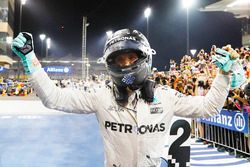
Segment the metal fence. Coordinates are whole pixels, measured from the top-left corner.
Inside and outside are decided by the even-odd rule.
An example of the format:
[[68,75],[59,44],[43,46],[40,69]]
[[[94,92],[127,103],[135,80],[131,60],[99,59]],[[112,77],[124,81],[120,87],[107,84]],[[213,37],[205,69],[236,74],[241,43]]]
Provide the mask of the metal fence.
[[248,145],[248,140],[250,140],[244,133],[235,131],[221,127],[213,125],[200,122],[195,119],[193,121],[193,128],[192,135],[196,137],[194,138],[199,138],[204,140],[204,141],[213,145],[213,147],[219,146],[224,147],[226,151],[232,152],[235,156],[238,153],[242,153],[249,157],[250,157],[250,151]]

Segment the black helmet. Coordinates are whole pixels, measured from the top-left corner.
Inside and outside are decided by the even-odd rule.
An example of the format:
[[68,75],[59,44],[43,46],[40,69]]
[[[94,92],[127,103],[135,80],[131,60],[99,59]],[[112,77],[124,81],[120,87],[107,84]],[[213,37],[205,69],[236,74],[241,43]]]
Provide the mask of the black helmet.
[[[133,89],[137,89],[142,87],[145,81],[151,73],[152,59],[152,55],[155,54],[155,50],[151,49],[147,39],[143,34],[136,30],[124,29],[116,31],[112,35],[112,36],[107,39],[104,50],[104,54],[102,58],[98,60],[99,62],[103,61],[106,65],[108,71],[111,76],[113,81],[117,86],[122,87],[128,87]],[[121,55],[128,53],[136,53],[138,59],[132,64],[128,66],[122,67],[115,63],[115,58]]]

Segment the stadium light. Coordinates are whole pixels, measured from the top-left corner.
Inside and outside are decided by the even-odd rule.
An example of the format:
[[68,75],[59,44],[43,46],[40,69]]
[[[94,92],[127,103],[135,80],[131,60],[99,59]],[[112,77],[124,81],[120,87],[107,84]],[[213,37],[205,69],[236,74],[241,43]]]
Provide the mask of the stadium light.
[[196,55],[197,50],[195,49],[191,49],[190,51],[193,57],[194,57],[195,53]]
[[48,38],[46,40],[46,56],[44,57],[48,58],[48,53],[51,46],[51,40],[52,39]]
[[189,9],[193,4],[194,6],[195,0],[182,0],[182,5],[186,10],[186,53],[188,56],[189,52]]
[[[20,0],[19,3],[20,1],[19,6],[19,24],[18,31],[21,32],[22,32],[22,17],[23,7],[26,3],[26,0]],[[18,60],[18,72],[17,76],[19,77],[17,77],[19,81],[20,78],[20,73],[21,69],[20,71],[20,67],[19,63],[20,65],[20,60]]]
[[41,55],[40,56],[44,55],[43,54],[43,41],[45,40],[46,36],[45,34],[40,34],[39,37],[41,41]]
[[148,18],[151,14],[151,9],[152,8],[148,7],[144,10],[144,14],[145,18]]
[[26,4],[26,0],[20,0],[20,2],[21,2],[19,6],[20,6],[19,13],[19,32],[21,32],[22,24],[22,6]]
[[183,7],[187,9],[188,8],[189,8],[194,5],[195,1],[196,0],[182,0],[182,3]]
[[149,17],[151,14],[151,9],[152,8],[148,7],[144,10],[144,15],[146,19],[147,23],[147,38],[149,38]]
[[46,37],[46,35],[44,34],[40,34],[39,37],[42,42]]
[[48,38],[47,37],[46,42],[47,49],[50,49],[51,45],[51,40],[52,39]]

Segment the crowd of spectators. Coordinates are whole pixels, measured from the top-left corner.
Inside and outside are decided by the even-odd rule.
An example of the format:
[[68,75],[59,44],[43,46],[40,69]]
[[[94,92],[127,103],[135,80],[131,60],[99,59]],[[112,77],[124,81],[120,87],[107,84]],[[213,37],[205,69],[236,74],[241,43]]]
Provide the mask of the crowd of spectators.
[[[203,48],[198,52],[197,56],[184,55],[181,60],[179,64],[174,60],[170,60],[170,67],[169,71],[165,72],[159,72],[155,67],[153,70],[153,78],[157,84],[167,85],[172,88],[186,95],[196,96],[198,95],[203,96],[207,93],[210,88],[213,81],[219,69],[212,63],[212,57],[215,53],[216,46],[212,46],[211,50],[209,52],[205,52]],[[250,112],[250,97],[248,97],[240,87],[236,89],[230,90],[229,94],[225,103],[224,108],[229,111],[236,112]],[[242,64],[245,71],[245,75],[249,83],[250,75],[250,49],[246,47],[243,47],[234,49],[239,53],[240,57],[239,60]],[[233,132],[229,132],[233,134],[235,141],[238,141],[238,143],[244,143],[243,139],[246,137],[246,144],[248,148],[248,154],[250,149],[250,134],[242,134]],[[205,133],[204,124],[196,121],[199,133],[199,139],[196,141],[201,141],[205,143],[209,143],[204,139],[205,137]],[[233,152],[232,149],[228,149],[220,145],[217,145],[217,149],[220,151],[226,151]],[[237,156],[242,156],[242,154],[237,154]]]
[[[186,95],[190,95],[194,96],[198,95],[202,95],[202,96],[206,94],[210,88],[213,80],[217,73],[218,69],[212,62],[212,55],[216,54],[214,51],[215,46],[213,46],[209,52],[205,52],[203,48],[198,52],[197,56],[193,57],[188,55],[184,55],[178,65],[175,60],[170,60],[170,67],[169,71],[165,72],[160,72],[156,70],[158,69],[153,68],[153,77],[157,84],[161,84],[170,86],[172,88],[177,90],[182,93]],[[249,106],[250,101],[249,97],[245,95],[242,89],[238,88],[230,91],[227,101],[224,107],[230,110],[237,110],[244,111],[242,110],[250,111]],[[250,49],[245,47],[235,48],[235,49],[240,55],[240,61],[243,65],[245,71],[246,77],[249,81],[250,77]]]
[[0,95],[3,96],[26,96],[31,93],[32,93],[32,88],[30,83],[28,82],[30,81],[19,81],[10,79],[6,79],[0,78]]
[[[103,74],[99,75],[90,75],[85,82],[85,80],[70,78],[72,79],[55,79],[52,81],[56,84],[55,85],[61,88],[68,88],[72,89],[83,90],[85,91],[93,87],[100,86],[101,82],[103,84],[105,84],[105,81],[109,80],[109,77],[106,75]],[[12,79],[8,79],[1,77],[0,78],[0,95],[3,96],[26,96],[34,92],[32,88],[31,83],[27,80],[28,81],[23,81]]]
[[76,79],[69,79],[57,80],[53,80],[56,86],[60,87],[61,88],[67,88],[80,90],[87,91],[89,89],[100,86],[106,82],[110,80],[109,76],[102,74],[100,75],[90,75],[86,80]]

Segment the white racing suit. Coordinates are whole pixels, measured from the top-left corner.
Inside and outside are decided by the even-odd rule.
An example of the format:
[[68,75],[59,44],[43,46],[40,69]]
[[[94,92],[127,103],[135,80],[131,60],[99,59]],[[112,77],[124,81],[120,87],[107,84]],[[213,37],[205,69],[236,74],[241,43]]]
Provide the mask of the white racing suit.
[[165,86],[160,86],[155,89],[154,102],[150,103],[146,103],[140,96],[140,92],[136,91],[130,96],[128,106],[124,107],[118,105],[115,100],[112,88],[105,85],[99,88],[91,89],[87,91],[83,91],[57,88],[45,73],[42,69],[32,74],[31,79],[32,85],[45,106],[49,108],[60,110],[65,112],[82,114],[95,113],[99,123],[104,144],[105,158],[105,167],[160,167],[160,158],[163,148],[168,135],[167,131],[170,125],[171,120],[174,115],[185,117],[208,117],[217,114],[222,108],[228,94],[230,82],[230,77],[226,75],[218,74],[214,81],[210,90],[206,96],[185,96],[178,92]]

